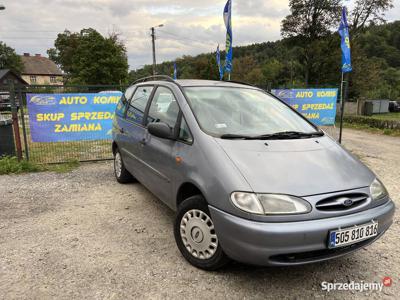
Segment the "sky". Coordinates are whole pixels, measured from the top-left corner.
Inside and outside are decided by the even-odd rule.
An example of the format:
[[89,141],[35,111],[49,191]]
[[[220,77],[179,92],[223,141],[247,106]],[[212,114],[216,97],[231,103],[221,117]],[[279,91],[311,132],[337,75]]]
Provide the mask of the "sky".
[[[28,53],[46,55],[46,50],[54,46],[56,35],[66,29],[73,31],[79,31],[83,28],[93,28],[105,35],[115,31],[121,34],[121,39],[125,42],[130,69],[136,69],[152,62],[150,27],[161,24],[165,26],[156,29],[156,36],[157,62],[170,61],[185,55],[194,55],[202,53],[215,51],[217,44],[224,50],[225,38],[225,27],[223,22],[222,13],[226,0],[67,0],[0,0],[6,9],[0,12],[0,40],[17,50],[18,54]],[[274,41],[280,38],[280,24],[283,18],[289,13],[288,0],[233,0],[233,14],[234,46],[270,41]],[[400,0],[394,0],[395,7],[386,14],[388,20],[400,20]],[[347,0],[348,5],[355,1]]]

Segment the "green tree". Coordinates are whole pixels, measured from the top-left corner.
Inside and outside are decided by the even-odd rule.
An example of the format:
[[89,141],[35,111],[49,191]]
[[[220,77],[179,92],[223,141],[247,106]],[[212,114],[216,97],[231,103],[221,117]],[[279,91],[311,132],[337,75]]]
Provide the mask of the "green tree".
[[18,74],[20,74],[21,73],[23,69],[23,65],[20,56],[17,55],[14,49],[8,46],[4,43],[0,41],[0,69],[9,69],[13,71]]
[[341,0],[322,0],[318,1],[312,0],[289,0],[290,14],[282,21],[281,32],[284,37],[291,38],[290,43],[302,48],[300,59],[303,63],[305,85],[307,86],[310,81],[315,82],[316,80],[315,76],[312,75],[316,73],[314,67],[318,41],[329,35],[332,27],[339,21]]
[[[301,63],[304,75],[304,80],[306,87],[310,84],[323,84],[332,80],[335,73],[325,74],[326,70],[332,70],[337,71],[340,59],[340,54],[338,44],[339,36],[331,32],[336,32],[339,23],[343,1],[339,0],[289,0],[290,14],[282,22],[281,33],[286,39],[287,47],[296,46],[300,49],[295,56]],[[358,37],[363,33],[367,26],[380,23],[384,21],[384,14],[388,9],[392,7],[393,0],[357,0],[352,7],[352,10],[349,15],[349,20],[353,45],[358,42]],[[376,35],[374,44],[368,44],[372,47],[381,51],[390,52],[389,48],[380,46],[380,41],[382,37]],[[399,58],[395,55],[391,55],[392,61]],[[380,56],[389,57],[388,53]]]
[[[257,62],[253,56],[248,55],[240,58],[235,59],[233,62],[233,69],[236,70],[232,73],[231,78],[233,80],[246,82],[248,74],[257,67],[258,63]],[[252,83],[254,82],[250,82],[248,83]]]
[[337,23],[339,19],[340,6],[341,2],[340,0],[321,0],[317,1],[313,0],[290,0],[289,5],[291,14],[287,16],[282,22],[282,26],[281,30],[284,37],[300,37],[305,39],[308,41],[312,41],[318,38],[323,37],[329,34],[333,24]]
[[383,66],[381,60],[374,58],[371,59],[362,54],[363,50],[353,46],[354,59],[353,60],[353,68],[351,84],[350,89],[350,98],[356,98],[360,97],[365,98],[374,98],[379,97],[378,91],[383,82],[382,77],[381,71]]
[[127,82],[128,76],[128,65],[125,45],[120,41],[117,34],[113,34],[108,37],[104,37],[94,29],[82,29],[79,33],[72,33],[66,30],[64,33],[59,34],[55,42],[55,47],[47,51],[50,58],[60,66],[67,75],[69,83],[82,84],[122,84]]
[[370,25],[377,24],[385,22],[384,13],[389,9],[393,7],[393,0],[357,0],[351,13],[351,27],[353,35],[365,29],[365,26]]
[[[386,24],[376,25],[367,25],[352,42],[352,51],[354,72],[352,72],[349,92],[350,98],[365,97],[399,99],[400,93],[399,81],[400,57],[400,20]],[[256,44],[234,48],[234,71],[232,75],[232,80],[244,81],[265,88],[283,88],[287,87],[300,88],[305,88],[305,46],[299,41],[301,37],[288,37],[278,41]],[[312,54],[310,62],[309,86],[322,87],[338,87],[340,83],[340,64],[341,60],[340,39],[336,32],[331,32],[315,40],[312,44]],[[196,56],[184,56],[177,60],[179,78],[189,78],[218,79],[218,70],[215,58],[215,52]],[[152,71],[152,66],[146,66],[130,73],[132,80],[151,75]],[[159,74],[171,75],[173,71],[173,62],[165,62],[156,66]],[[221,57],[226,56],[222,50]]]
[[384,89],[384,92],[386,92],[385,96],[382,97],[394,100],[399,100],[400,98],[400,69],[393,68],[389,68],[384,71],[383,72],[383,77],[385,81],[386,89]]

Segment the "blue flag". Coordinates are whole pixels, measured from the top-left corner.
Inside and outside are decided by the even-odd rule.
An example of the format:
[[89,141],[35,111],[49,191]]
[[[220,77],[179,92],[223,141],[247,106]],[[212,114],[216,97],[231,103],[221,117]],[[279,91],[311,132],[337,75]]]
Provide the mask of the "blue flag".
[[232,0],[228,0],[225,6],[223,16],[224,16],[224,20],[227,31],[226,38],[226,51],[225,70],[226,72],[231,73],[232,69],[232,64],[233,52],[232,45],[233,41],[232,28],[231,16],[232,8]]
[[177,66],[175,61],[174,64],[174,71],[173,76],[174,80],[177,80]]
[[221,80],[223,79],[224,71],[221,65],[221,59],[219,45],[217,47],[216,58],[219,71],[220,79]]
[[342,13],[342,17],[339,29],[339,33],[341,37],[342,60],[342,71],[343,73],[347,73],[352,71],[351,58],[351,50],[350,41],[349,28],[347,20],[346,11],[346,7],[343,7]]

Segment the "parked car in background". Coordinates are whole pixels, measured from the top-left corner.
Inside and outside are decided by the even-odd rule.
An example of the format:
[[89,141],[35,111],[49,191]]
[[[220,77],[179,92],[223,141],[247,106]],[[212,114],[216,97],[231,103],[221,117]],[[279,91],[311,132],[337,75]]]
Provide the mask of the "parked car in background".
[[389,111],[392,112],[400,112],[400,103],[396,101],[390,101],[389,104]]
[[229,82],[194,80],[175,80],[161,76],[143,80],[128,88],[117,107],[113,124],[114,171],[118,182],[126,183],[136,179],[177,213],[174,225],[174,236],[180,252],[194,266],[211,271],[223,266],[231,259],[254,265],[297,265],[327,260],[351,253],[368,245],[380,238],[392,224],[395,207],[384,186],[371,170],[292,108],[276,97],[260,89],[248,85]]

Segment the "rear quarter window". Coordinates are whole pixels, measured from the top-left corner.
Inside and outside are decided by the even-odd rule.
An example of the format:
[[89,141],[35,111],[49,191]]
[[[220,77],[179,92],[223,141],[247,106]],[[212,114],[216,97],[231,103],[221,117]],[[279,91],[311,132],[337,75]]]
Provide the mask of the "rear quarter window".
[[134,85],[133,87],[129,87],[121,97],[120,100],[117,105],[115,114],[120,117],[124,117],[126,112],[128,102],[132,97],[135,90],[135,89]]
[[142,87],[138,87],[133,96],[132,99],[130,99],[126,116],[126,119],[137,124],[138,124],[142,125],[143,121],[143,119],[146,107],[152,93],[153,87],[154,86],[140,86]]
[[124,94],[123,94],[116,107],[116,109],[115,114],[120,117],[124,117],[125,115],[127,105],[127,101]]

